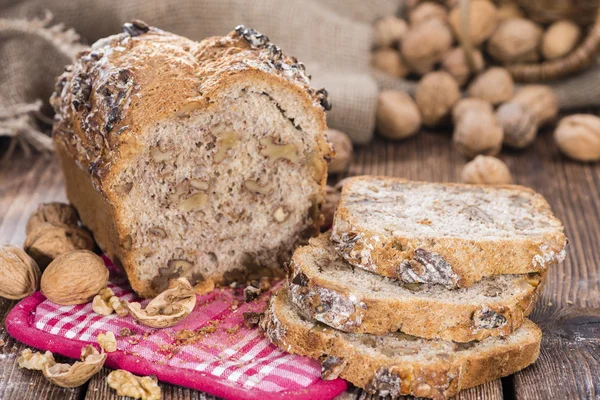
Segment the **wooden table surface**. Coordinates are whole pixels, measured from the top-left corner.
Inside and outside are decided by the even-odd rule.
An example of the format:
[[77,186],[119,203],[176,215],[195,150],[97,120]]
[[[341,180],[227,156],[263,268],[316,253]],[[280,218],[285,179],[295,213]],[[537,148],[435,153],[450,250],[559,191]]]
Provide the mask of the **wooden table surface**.
[[[521,152],[504,152],[501,157],[505,160],[513,173],[516,183],[529,186],[542,193],[548,200],[556,214],[564,223],[570,242],[566,262],[549,270],[548,282],[531,318],[541,326],[544,333],[540,357],[534,365],[514,375],[461,393],[457,398],[489,400],[506,399],[600,399],[600,164],[577,164],[561,157],[552,142],[550,132],[545,132],[531,147]],[[379,141],[357,149],[354,161],[345,175],[378,174],[433,181],[458,181],[464,160],[452,149],[448,133],[423,132],[413,139],[399,143]],[[22,244],[24,240],[24,227],[28,217],[40,202],[65,199],[62,177],[56,161],[42,158],[27,160],[18,157],[0,168],[0,243]],[[74,389],[63,389],[49,384],[39,372],[19,369],[16,362],[17,355],[26,347],[8,336],[2,323],[0,327],[0,400],[53,399],[117,399],[116,393],[105,384],[106,369],[92,378],[88,384]],[[161,383],[165,399],[214,399],[196,391]],[[340,397],[346,399],[371,398],[360,390],[352,389]],[[16,302],[0,299],[0,315],[2,319]]]

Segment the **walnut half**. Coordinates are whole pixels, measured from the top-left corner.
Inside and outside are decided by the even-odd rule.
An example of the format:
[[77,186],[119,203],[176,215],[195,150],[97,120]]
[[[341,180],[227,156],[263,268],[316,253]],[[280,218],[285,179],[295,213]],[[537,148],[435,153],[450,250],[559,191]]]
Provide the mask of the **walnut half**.
[[81,386],[86,382],[102,368],[106,360],[107,355],[104,352],[100,353],[92,344],[82,348],[81,355],[81,361],[77,361],[73,365],[57,363],[52,365],[48,363],[43,366],[43,373],[46,378],[55,385],[67,388],[71,388]]
[[193,311],[196,303],[196,293],[194,289],[186,278],[178,278],[169,282],[169,288],[148,303],[144,310],[139,303],[129,303],[128,307],[131,314],[135,319],[144,325],[155,328],[163,328],[172,326],[184,319]]

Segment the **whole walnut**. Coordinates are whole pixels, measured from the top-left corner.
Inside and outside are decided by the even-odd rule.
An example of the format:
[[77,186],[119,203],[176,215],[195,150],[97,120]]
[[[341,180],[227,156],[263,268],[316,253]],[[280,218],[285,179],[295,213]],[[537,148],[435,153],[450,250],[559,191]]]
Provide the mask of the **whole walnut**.
[[404,64],[398,51],[393,49],[381,49],[373,52],[372,55],[372,66],[377,69],[397,78],[405,77],[409,72],[408,68]]
[[496,118],[498,122],[502,127],[504,132],[504,144],[514,148],[521,149],[530,145],[536,139],[538,128],[535,116],[521,104],[514,102],[508,102],[501,105],[496,112]]
[[373,39],[375,48],[387,48],[397,46],[400,41],[402,40],[408,29],[408,24],[402,19],[392,16],[388,16],[381,18],[375,22],[374,27]]
[[510,18],[501,22],[496,30],[490,38],[487,45],[488,52],[493,58],[502,63],[509,64],[523,62],[536,62],[539,58],[538,48],[540,44],[543,32],[542,28],[538,25],[530,20],[523,18]]
[[0,296],[8,299],[15,300],[21,299],[38,290],[40,281],[41,272],[36,262],[21,249],[12,245],[0,245]]
[[410,70],[418,74],[422,75],[432,70],[435,64],[440,62],[446,52],[451,48],[453,41],[452,33],[445,23],[437,19],[430,19],[410,28],[405,36],[401,44],[401,53],[403,58]]
[[414,135],[420,130],[421,124],[421,116],[418,108],[414,101],[407,93],[399,91],[383,91],[379,94],[376,117],[376,127],[381,136],[391,139],[403,139]]
[[442,124],[448,117],[453,107],[460,99],[460,89],[458,84],[454,78],[449,73],[442,71],[431,72],[422,77],[415,89],[415,101],[421,113],[423,124],[430,127],[436,126]]
[[409,21],[411,25],[415,25],[431,19],[438,19],[444,21],[446,21],[448,17],[448,10],[441,4],[430,1],[425,1],[418,4],[410,11],[409,16]]
[[57,202],[40,204],[35,211],[30,217],[26,226],[26,234],[30,234],[33,230],[42,224],[47,223],[60,226],[78,226],[78,217],[76,209],[68,204]]
[[470,159],[480,154],[489,155],[496,155],[500,151],[503,139],[503,131],[496,119],[491,104],[484,106],[484,100],[472,101],[476,99],[465,99],[457,104],[453,113],[454,128],[453,139],[454,145],[461,154],[467,158]]
[[41,291],[48,299],[57,304],[64,305],[70,305],[89,303],[99,291],[107,286],[109,273],[102,259],[97,255],[90,251],[84,250],[78,250],[63,254],[52,261],[43,273],[41,279]]
[[559,148],[564,154],[573,159],[581,161],[596,161],[600,160],[600,118],[594,115],[586,114],[574,114],[561,119],[554,133],[555,140]]
[[464,166],[461,175],[462,182],[473,184],[510,184],[513,180],[510,171],[504,162],[495,157],[489,156],[478,155],[471,161]]
[[[469,19],[468,23],[469,29],[469,34],[472,44],[476,46],[488,39],[492,35],[496,28],[498,21],[496,8],[492,2],[487,0],[481,0],[477,1],[471,1],[469,5]],[[455,6],[451,11],[449,15],[449,22],[456,37],[461,38],[465,24],[463,24],[460,6]]]
[[497,17],[499,22],[509,18],[524,17],[523,10],[516,4],[514,2],[506,1],[497,6]]
[[490,102],[491,104],[496,105],[507,101],[512,97],[514,88],[514,82],[511,75],[505,68],[498,67],[494,67],[488,69],[474,78],[468,89],[468,94],[473,97],[479,98]]
[[95,243],[90,233],[86,230],[80,227],[60,226],[53,225],[50,223],[44,223],[36,227],[36,229],[27,235],[24,245],[25,250],[37,263],[42,270],[54,259],[63,254],[76,250],[91,250],[95,248]]
[[520,88],[515,94],[512,100],[524,106],[535,115],[539,127],[555,120],[558,114],[558,99],[551,87],[544,85],[527,85]]
[[575,47],[581,38],[582,30],[577,24],[569,20],[561,20],[555,22],[549,26],[543,36],[541,48],[541,51],[544,58],[550,60],[563,57],[572,52]]
[[484,67],[484,60],[481,52],[474,49],[472,53],[476,69],[472,70],[467,62],[464,51],[462,47],[456,47],[447,53],[442,60],[441,68],[452,75],[461,87],[466,84],[472,75],[481,72]]
[[344,133],[338,130],[332,129],[327,129],[327,135],[328,139],[333,145],[335,153],[336,153],[334,159],[328,164],[328,171],[335,174],[344,171],[352,158],[353,152],[353,146],[349,137]]

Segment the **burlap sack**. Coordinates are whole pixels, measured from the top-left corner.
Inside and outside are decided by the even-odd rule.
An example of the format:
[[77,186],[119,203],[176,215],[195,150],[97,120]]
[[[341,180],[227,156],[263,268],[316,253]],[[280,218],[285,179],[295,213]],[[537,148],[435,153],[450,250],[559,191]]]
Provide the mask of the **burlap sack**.
[[[41,108],[47,116],[52,114],[47,104],[56,78],[79,49],[78,34],[83,43],[90,44],[102,37],[120,32],[122,24],[134,18],[142,19],[150,24],[196,40],[209,36],[226,34],[239,24],[244,24],[265,33],[286,52],[296,56],[306,64],[315,86],[328,88],[334,107],[328,115],[328,125],[348,133],[356,143],[367,143],[373,135],[377,90],[377,84],[370,74],[370,52],[373,20],[380,16],[392,14],[398,9],[400,0],[310,0],[298,1],[264,0],[251,2],[244,0],[86,0],[82,1],[62,0],[25,0],[0,4],[0,108],[5,110],[0,115],[0,135],[17,135],[28,140],[39,130],[48,130],[48,126],[37,127],[30,110]],[[38,135],[37,148],[49,147],[52,143]]]

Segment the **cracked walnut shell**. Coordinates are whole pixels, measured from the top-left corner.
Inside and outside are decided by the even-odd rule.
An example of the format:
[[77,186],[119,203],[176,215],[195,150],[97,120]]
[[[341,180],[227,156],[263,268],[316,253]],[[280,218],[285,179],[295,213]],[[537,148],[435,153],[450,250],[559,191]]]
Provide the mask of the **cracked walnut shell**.
[[575,114],[564,118],[560,121],[554,133],[555,140],[560,150],[570,158],[581,161],[596,161],[600,160],[600,118],[594,115],[584,114]]
[[471,161],[464,166],[461,175],[462,182],[473,184],[508,184],[512,183],[512,176],[506,164],[497,158],[489,156],[478,155]]
[[0,245],[0,297],[13,300],[18,300],[23,298],[38,290],[40,282],[41,272],[36,262],[21,249],[12,245]]
[[73,365],[58,363],[51,365],[48,363],[44,365],[42,370],[45,377],[52,383],[60,387],[71,388],[81,386],[86,382],[94,375],[101,370],[106,360],[107,356],[104,352],[100,353],[94,346],[89,345],[81,349],[81,361],[77,361]]
[[187,317],[193,310],[196,304],[196,293],[194,289],[186,278],[178,278],[169,282],[169,288],[150,301],[143,310],[140,303],[129,303],[128,306],[130,312],[133,317],[142,324],[154,328],[164,328],[172,326],[178,323]]
[[41,291],[48,299],[57,304],[64,305],[71,305],[82,304],[90,302],[99,291],[107,286],[109,273],[103,261],[100,257],[88,250],[79,250],[64,254],[56,258],[46,269],[42,275],[41,282]]

